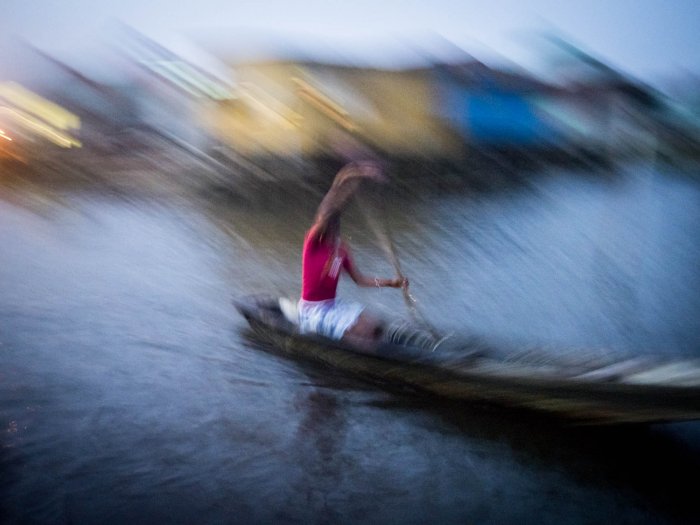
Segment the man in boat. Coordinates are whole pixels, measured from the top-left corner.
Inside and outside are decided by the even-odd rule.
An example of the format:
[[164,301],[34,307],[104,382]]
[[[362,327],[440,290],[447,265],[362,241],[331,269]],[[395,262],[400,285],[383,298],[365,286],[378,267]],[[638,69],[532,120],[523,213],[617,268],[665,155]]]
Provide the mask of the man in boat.
[[336,291],[341,271],[346,271],[356,284],[363,287],[387,287],[400,288],[409,286],[406,278],[389,278],[367,277],[358,270],[351,256],[349,248],[342,238],[340,232],[340,214],[363,181],[382,182],[386,181],[378,162],[350,162],[338,172],[330,189],[322,201],[316,213],[314,221],[305,238],[302,257],[302,292],[299,304],[299,320],[301,333],[315,333],[337,340],[341,340],[368,351],[376,349],[383,334],[383,322],[366,312],[362,305],[336,298]]

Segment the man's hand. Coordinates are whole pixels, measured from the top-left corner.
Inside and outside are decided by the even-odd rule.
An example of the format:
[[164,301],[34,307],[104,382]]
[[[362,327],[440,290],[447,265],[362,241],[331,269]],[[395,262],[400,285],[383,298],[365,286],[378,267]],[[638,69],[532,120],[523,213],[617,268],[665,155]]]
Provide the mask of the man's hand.
[[393,279],[386,285],[388,286],[396,288],[405,288],[407,289],[409,285],[409,281],[407,278],[403,277]]
[[373,161],[357,161],[348,164],[341,169],[336,176],[332,186],[337,187],[353,179],[360,180],[364,179],[379,183],[387,182],[387,179],[380,164]]
[[363,180],[368,180],[374,182],[384,182],[387,180],[379,164],[371,161],[362,161],[348,164],[338,172],[330,189],[322,201],[318,209],[315,222],[320,223],[324,223],[333,215],[342,211],[348,202],[358,189]]

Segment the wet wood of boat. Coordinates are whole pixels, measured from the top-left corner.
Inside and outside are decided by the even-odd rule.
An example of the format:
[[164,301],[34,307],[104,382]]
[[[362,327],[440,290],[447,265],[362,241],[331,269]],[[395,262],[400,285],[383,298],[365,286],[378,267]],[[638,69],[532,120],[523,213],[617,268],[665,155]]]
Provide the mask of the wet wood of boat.
[[332,367],[384,382],[410,386],[415,389],[454,399],[486,402],[500,405],[541,411],[581,423],[601,424],[606,423],[664,422],[700,419],[700,360],[683,360],[629,359],[581,364],[559,363],[555,360],[509,359],[474,338],[455,336],[428,344],[429,337],[422,337],[420,330],[405,330],[370,355],[348,345],[319,336],[300,334],[293,320],[293,313],[283,311],[292,303],[270,295],[256,295],[234,300],[234,305],[247,321],[256,337],[270,344],[275,350],[287,355],[316,361]]

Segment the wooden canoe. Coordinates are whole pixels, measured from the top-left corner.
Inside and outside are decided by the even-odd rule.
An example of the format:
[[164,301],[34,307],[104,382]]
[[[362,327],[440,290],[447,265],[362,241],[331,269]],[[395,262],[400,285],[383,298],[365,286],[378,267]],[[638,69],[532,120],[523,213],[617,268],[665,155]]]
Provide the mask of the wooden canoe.
[[316,335],[301,335],[295,324],[285,316],[278,297],[267,295],[256,295],[234,300],[234,304],[250,325],[254,335],[282,354],[314,361],[375,380],[408,386],[418,390],[454,399],[476,401],[545,412],[579,423],[599,424],[668,422],[700,419],[700,360],[623,359],[618,361],[610,360],[585,363],[558,362],[554,359],[511,359],[473,338],[451,337],[434,349],[406,344],[384,343],[376,353],[370,355],[341,342]]

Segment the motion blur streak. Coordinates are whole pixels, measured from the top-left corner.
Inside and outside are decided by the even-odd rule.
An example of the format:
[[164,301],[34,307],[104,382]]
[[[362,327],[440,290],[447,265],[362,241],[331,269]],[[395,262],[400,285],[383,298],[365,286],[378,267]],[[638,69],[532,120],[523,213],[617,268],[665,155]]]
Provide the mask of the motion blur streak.
[[[695,480],[700,478],[700,426],[697,422],[576,429],[538,414],[475,403],[452,403],[379,385],[276,355],[252,337],[230,298],[258,292],[298,298],[303,236],[337,169],[350,159],[373,159],[386,168],[388,184],[359,193],[342,222],[357,261],[368,275],[392,276],[392,267],[360,209],[374,211],[393,242],[422,314],[440,330],[473,336],[497,348],[538,349],[544,367],[555,357],[601,355],[696,362],[700,357],[700,111],[697,76],[679,74],[664,92],[563,37],[544,36],[538,52],[548,71],[539,74],[503,60],[486,60],[443,38],[432,48],[417,40],[391,49],[373,44],[371,56],[340,49],[285,40],[270,54],[232,41],[239,31],[226,32],[226,46],[204,38],[190,40],[196,59],[125,23],[110,22],[90,50],[94,61],[71,60],[60,48],[23,41],[4,46],[0,70],[0,228],[0,523],[604,523],[700,523]],[[341,280],[340,293],[389,317],[409,314],[396,290],[358,289]],[[118,3],[130,12],[148,13],[159,22],[189,11],[193,19],[212,3]],[[53,33],[44,22],[64,4],[51,2],[38,17],[30,1],[7,10],[7,20],[26,19],[40,41]],[[352,2],[315,5],[338,23]],[[242,18],[257,2],[217,2],[216,16],[230,3]],[[72,24],[103,4],[76,1]],[[382,1],[358,18],[371,26]],[[486,23],[485,5],[465,23]],[[386,2],[409,12],[423,3]],[[456,3],[448,11],[464,14],[467,3]],[[616,11],[625,3],[606,3],[604,13]],[[684,370],[664,370],[680,382]]]

